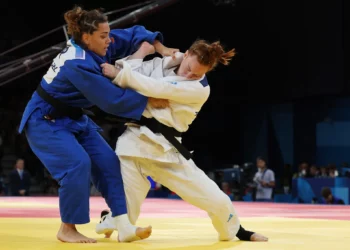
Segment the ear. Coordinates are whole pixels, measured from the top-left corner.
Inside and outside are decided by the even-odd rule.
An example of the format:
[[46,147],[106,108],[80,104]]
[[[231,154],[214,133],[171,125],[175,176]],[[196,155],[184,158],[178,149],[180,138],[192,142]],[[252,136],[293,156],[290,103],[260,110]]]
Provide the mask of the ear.
[[186,52],[184,54],[184,58],[187,58],[189,54],[188,50],[186,50]]
[[82,41],[87,45],[89,45],[90,39],[90,35],[87,33],[83,33],[82,37]]

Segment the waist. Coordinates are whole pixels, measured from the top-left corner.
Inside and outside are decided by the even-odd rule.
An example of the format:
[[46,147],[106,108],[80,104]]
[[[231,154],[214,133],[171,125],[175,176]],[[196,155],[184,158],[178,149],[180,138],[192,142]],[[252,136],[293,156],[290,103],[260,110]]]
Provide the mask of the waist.
[[132,122],[135,124],[148,127],[153,133],[167,134],[176,137],[181,137],[183,133],[178,131],[175,129],[171,127],[169,127],[161,123],[155,119],[154,118],[150,118],[143,117],[138,121]]
[[84,110],[83,108],[71,106],[60,100],[56,98],[55,98],[51,95],[39,84],[36,90],[36,94],[45,102],[49,104],[52,108],[45,114],[45,119],[51,120],[57,118],[68,117],[74,120],[78,120],[79,119],[85,114],[89,114],[89,112]]

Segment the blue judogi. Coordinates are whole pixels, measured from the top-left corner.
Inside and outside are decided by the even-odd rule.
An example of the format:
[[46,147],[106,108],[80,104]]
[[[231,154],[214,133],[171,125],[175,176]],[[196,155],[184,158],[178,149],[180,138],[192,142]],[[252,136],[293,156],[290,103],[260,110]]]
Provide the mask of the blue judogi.
[[[89,204],[90,178],[105,199],[114,216],[127,213],[123,183],[120,171],[119,159],[99,133],[100,128],[88,117],[84,115],[76,120],[66,117],[53,120],[48,120],[43,117],[55,109],[35,92],[26,107],[20,125],[19,132],[25,131],[29,144],[34,152],[51,174],[59,183],[59,201],[61,218],[63,223],[80,224],[89,223]],[[153,43],[156,39],[162,42],[163,39],[161,33],[148,31],[142,26],[134,26],[128,29],[117,29],[110,32],[112,42],[109,47],[106,56],[102,57],[90,51],[82,49],[71,40],[67,41],[67,46],[61,53],[57,55],[41,82],[42,88],[53,97],[70,106],[82,108],[87,108],[95,105],[106,112],[117,116],[134,119],[140,119],[149,99],[132,90],[119,88],[102,74],[100,65],[111,60],[129,55],[136,51],[141,42],[146,41]]]

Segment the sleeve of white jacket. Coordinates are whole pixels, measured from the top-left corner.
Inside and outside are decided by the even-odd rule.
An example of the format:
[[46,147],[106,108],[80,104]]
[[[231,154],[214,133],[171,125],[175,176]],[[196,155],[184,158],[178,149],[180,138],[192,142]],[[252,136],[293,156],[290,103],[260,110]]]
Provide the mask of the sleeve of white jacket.
[[132,71],[131,66],[127,62],[123,62],[123,68],[112,82],[123,88],[130,88],[136,91],[145,96],[162,99],[166,99],[174,101],[180,103],[198,103],[205,102],[209,95],[209,87],[203,87],[199,82],[193,81],[167,82],[167,81],[159,80],[149,77],[143,75],[138,72]]
[[120,60],[116,61],[116,64],[123,66],[123,61],[126,61],[130,66],[132,71],[135,71],[141,74],[146,76],[150,76],[156,67],[160,64],[161,64],[162,59],[157,57],[151,60],[145,61],[142,60],[144,59],[129,59],[127,56],[127,58]]

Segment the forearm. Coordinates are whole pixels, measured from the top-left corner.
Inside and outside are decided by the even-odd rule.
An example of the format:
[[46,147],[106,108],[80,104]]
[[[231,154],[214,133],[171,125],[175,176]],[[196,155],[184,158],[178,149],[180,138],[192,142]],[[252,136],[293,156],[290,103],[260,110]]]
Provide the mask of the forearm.
[[264,183],[263,186],[264,187],[266,187],[271,188],[275,186],[275,183],[273,182],[266,182],[268,183]]
[[145,76],[137,72],[131,70],[130,65],[124,61],[123,66],[123,70],[121,70],[112,82],[123,88],[130,88],[140,93],[145,96],[156,98],[171,100],[176,102],[183,103],[198,103],[202,102],[206,100],[208,95],[207,91],[200,85],[193,84],[184,82],[179,82],[173,83]]
[[155,40],[153,44],[154,47],[157,53],[162,54],[163,54],[165,48],[166,48],[159,40]]

